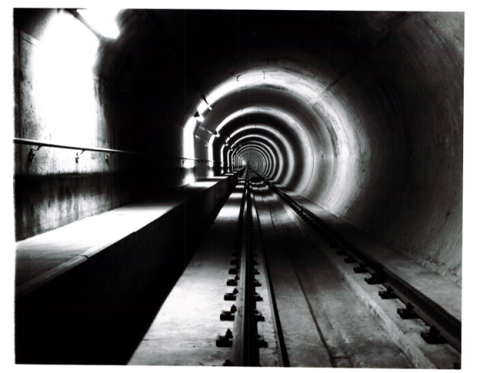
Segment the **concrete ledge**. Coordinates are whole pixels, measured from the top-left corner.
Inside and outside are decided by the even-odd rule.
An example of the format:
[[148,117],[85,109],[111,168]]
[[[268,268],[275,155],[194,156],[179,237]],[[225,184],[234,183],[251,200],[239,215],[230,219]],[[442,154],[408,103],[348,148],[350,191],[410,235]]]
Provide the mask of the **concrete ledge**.
[[196,247],[236,183],[236,175],[232,175],[209,178],[172,191],[153,201],[131,204],[22,241],[17,243],[16,300],[16,363],[79,364],[125,364],[146,324],[150,322],[149,315],[159,307],[193,254]]
[[[218,188],[217,183],[228,180],[228,176],[214,178],[198,182],[172,192],[158,201],[135,203],[92,217],[87,218],[49,232],[21,241],[17,243],[16,292],[17,297],[24,296],[39,286],[57,277],[98,254],[107,255],[118,255],[122,251],[136,244],[161,225],[161,220],[168,218],[169,213],[183,206],[186,202],[203,196],[210,189],[214,190]],[[123,216],[121,227],[118,226],[119,216]]]

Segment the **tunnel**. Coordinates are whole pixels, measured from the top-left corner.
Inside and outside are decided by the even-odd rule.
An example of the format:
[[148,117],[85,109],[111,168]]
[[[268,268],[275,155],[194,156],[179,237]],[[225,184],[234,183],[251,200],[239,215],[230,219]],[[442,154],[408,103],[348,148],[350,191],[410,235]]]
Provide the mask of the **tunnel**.
[[[14,186],[16,255],[15,310],[15,351],[17,364],[234,365],[451,369],[460,367],[462,263],[464,12],[443,12],[119,9],[101,12],[94,9],[20,9],[14,9]],[[224,281],[240,282],[252,272],[257,278],[238,285],[238,295]],[[236,279],[226,270],[240,262]],[[236,297],[236,308],[222,298]],[[218,320],[220,312],[236,321]],[[212,317],[208,312],[213,305],[219,309]]]

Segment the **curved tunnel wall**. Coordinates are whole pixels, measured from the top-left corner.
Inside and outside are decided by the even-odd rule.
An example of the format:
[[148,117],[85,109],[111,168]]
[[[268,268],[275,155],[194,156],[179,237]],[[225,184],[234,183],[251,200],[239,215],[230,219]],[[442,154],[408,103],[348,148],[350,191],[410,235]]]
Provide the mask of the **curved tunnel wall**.
[[[445,14],[415,14],[406,16],[395,28],[394,35],[378,45],[372,53],[356,62],[349,71],[336,82],[323,89],[308,109],[314,110],[315,119],[300,122],[309,139],[315,143],[313,155],[313,170],[304,173],[300,179],[288,178],[279,183],[301,194],[395,248],[407,251],[413,258],[456,280],[461,276],[461,202],[462,176],[462,104],[463,70],[462,45],[457,37],[463,32],[457,15]],[[293,167],[303,161],[301,154],[302,147],[294,143],[296,162],[285,167]],[[287,89],[286,95],[296,95],[295,89]]]
[[[407,253],[414,259],[456,281],[461,277],[463,89],[463,13],[313,12],[157,11],[125,10],[117,17],[122,33],[118,40],[101,43],[94,71],[107,88],[96,97],[96,102],[109,103],[102,122],[115,133],[110,147],[160,154],[162,167],[153,162],[142,168],[142,183],[148,182],[153,192],[163,186],[173,187],[211,174],[213,162],[227,161],[229,150],[225,142],[244,146],[234,154],[251,154],[257,163],[269,161],[267,177],[302,195],[394,248]],[[39,17],[29,29],[42,28],[46,18]],[[18,133],[24,133],[25,119],[17,119]],[[202,123],[193,117],[197,111],[205,117]],[[70,198],[75,202],[82,198],[80,192]],[[211,138],[216,129],[220,136]]]

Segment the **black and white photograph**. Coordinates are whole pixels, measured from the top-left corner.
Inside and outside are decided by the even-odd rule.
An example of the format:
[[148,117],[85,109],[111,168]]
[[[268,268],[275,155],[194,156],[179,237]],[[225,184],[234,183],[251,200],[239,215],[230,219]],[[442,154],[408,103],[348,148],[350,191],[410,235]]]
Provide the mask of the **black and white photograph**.
[[464,110],[473,80],[465,71],[466,56],[479,51],[465,25],[478,22],[479,14],[467,9],[466,2],[432,3],[323,3],[205,2],[65,2],[13,3],[6,11],[4,56],[10,63],[3,70],[10,96],[4,100],[12,114],[4,120],[5,191],[1,205],[8,205],[5,243],[12,259],[8,261],[7,291],[10,364],[16,369],[43,369],[53,366],[104,369],[111,366],[143,366],[234,369],[240,367],[350,369],[420,369],[475,370],[479,343],[474,341],[477,285],[474,272],[478,263],[475,221],[472,194],[478,194],[478,162],[478,134],[468,129],[479,125]]

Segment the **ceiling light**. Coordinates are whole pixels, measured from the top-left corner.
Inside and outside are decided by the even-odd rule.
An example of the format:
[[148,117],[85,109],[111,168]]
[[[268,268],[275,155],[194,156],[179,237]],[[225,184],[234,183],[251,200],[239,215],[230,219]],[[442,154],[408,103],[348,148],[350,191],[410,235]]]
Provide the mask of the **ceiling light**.
[[194,116],[197,121],[202,122],[204,121],[204,117],[197,111],[198,112],[195,112]]
[[103,36],[107,38],[115,39],[120,35],[120,31],[116,22],[116,18],[120,10],[120,9],[95,9],[77,9],[77,12],[84,18],[88,25]]
[[198,92],[202,98],[208,109],[208,110],[212,110],[212,108],[208,102],[204,94],[199,90]]

